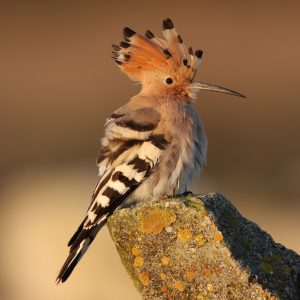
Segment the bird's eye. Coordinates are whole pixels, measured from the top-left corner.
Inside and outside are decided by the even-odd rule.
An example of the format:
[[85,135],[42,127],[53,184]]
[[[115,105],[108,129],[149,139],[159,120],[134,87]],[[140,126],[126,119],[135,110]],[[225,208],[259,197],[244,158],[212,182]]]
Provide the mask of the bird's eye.
[[165,81],[166,83],[170,85],[170,84],[174,83],[173,82],[172,78],[168,77]]

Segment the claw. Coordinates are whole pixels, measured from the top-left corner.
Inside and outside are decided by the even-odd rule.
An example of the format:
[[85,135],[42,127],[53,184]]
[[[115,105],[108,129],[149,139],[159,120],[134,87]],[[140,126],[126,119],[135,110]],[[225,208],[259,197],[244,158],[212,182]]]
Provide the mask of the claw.
[[181,194],[176,195],[176,197],[183,197],[190,196],[194,195],[193,192],[189,191],[187,191]]

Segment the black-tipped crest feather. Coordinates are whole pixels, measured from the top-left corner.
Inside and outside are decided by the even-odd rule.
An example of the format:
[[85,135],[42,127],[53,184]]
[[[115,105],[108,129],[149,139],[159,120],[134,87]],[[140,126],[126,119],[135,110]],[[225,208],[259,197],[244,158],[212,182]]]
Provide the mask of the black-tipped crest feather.
[[200,59],[202,58],[203,52],[203,51],[199,49],[195,51],[195,56]]
[[127,48],[131,46],[131,44],[127,42],[122,41],[120,44],[121,47],[123,48]]
[[169,18],[165,18],[167,19],[163,20],[163,30],[173,29],[174,27],[174,25],[171,19]]
[[123,30],[124,39],[125,38],[131,38],[136,32],[129,28],[130,27],[125,27]]
[[147,30],[145,34],[146,37],[151,40],[152,39],[155,37],[153,33],[149,30]]

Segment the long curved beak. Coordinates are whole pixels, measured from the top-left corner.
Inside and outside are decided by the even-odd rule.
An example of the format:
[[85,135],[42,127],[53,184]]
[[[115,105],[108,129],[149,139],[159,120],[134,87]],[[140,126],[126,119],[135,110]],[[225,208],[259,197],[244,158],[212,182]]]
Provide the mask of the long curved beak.
[[244,95],[229,89],[219,86],[216,85],[199,82],[194,82],[188,85],[192,89],[207,90],[212,91],[229,94],[240,97],[245,98],[247,97]]

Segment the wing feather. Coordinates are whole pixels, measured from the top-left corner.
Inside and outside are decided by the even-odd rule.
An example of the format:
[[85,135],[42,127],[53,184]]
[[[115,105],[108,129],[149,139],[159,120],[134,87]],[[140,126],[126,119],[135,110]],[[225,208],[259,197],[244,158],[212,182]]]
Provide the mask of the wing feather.
[[150,108],[133,111],[127,114],[114,114],[107,123],[106,128],[106,134],[102,141],[103,148],[98,162],[100,178],[96,186],[88,209],[85,218],[69,242],[70,252],[66,261],[59,273],[57,278],[57,282],[64,282],[70,275],[74,268],[89,246],[98,232],[105,223],[107,219],[127,196],[131,193],[150,175],[152,170],[159,162],[163,151],[168,143],[163,135],[154,134],[154,129],[157,127],[160,120],[160,116],[156,110]]

